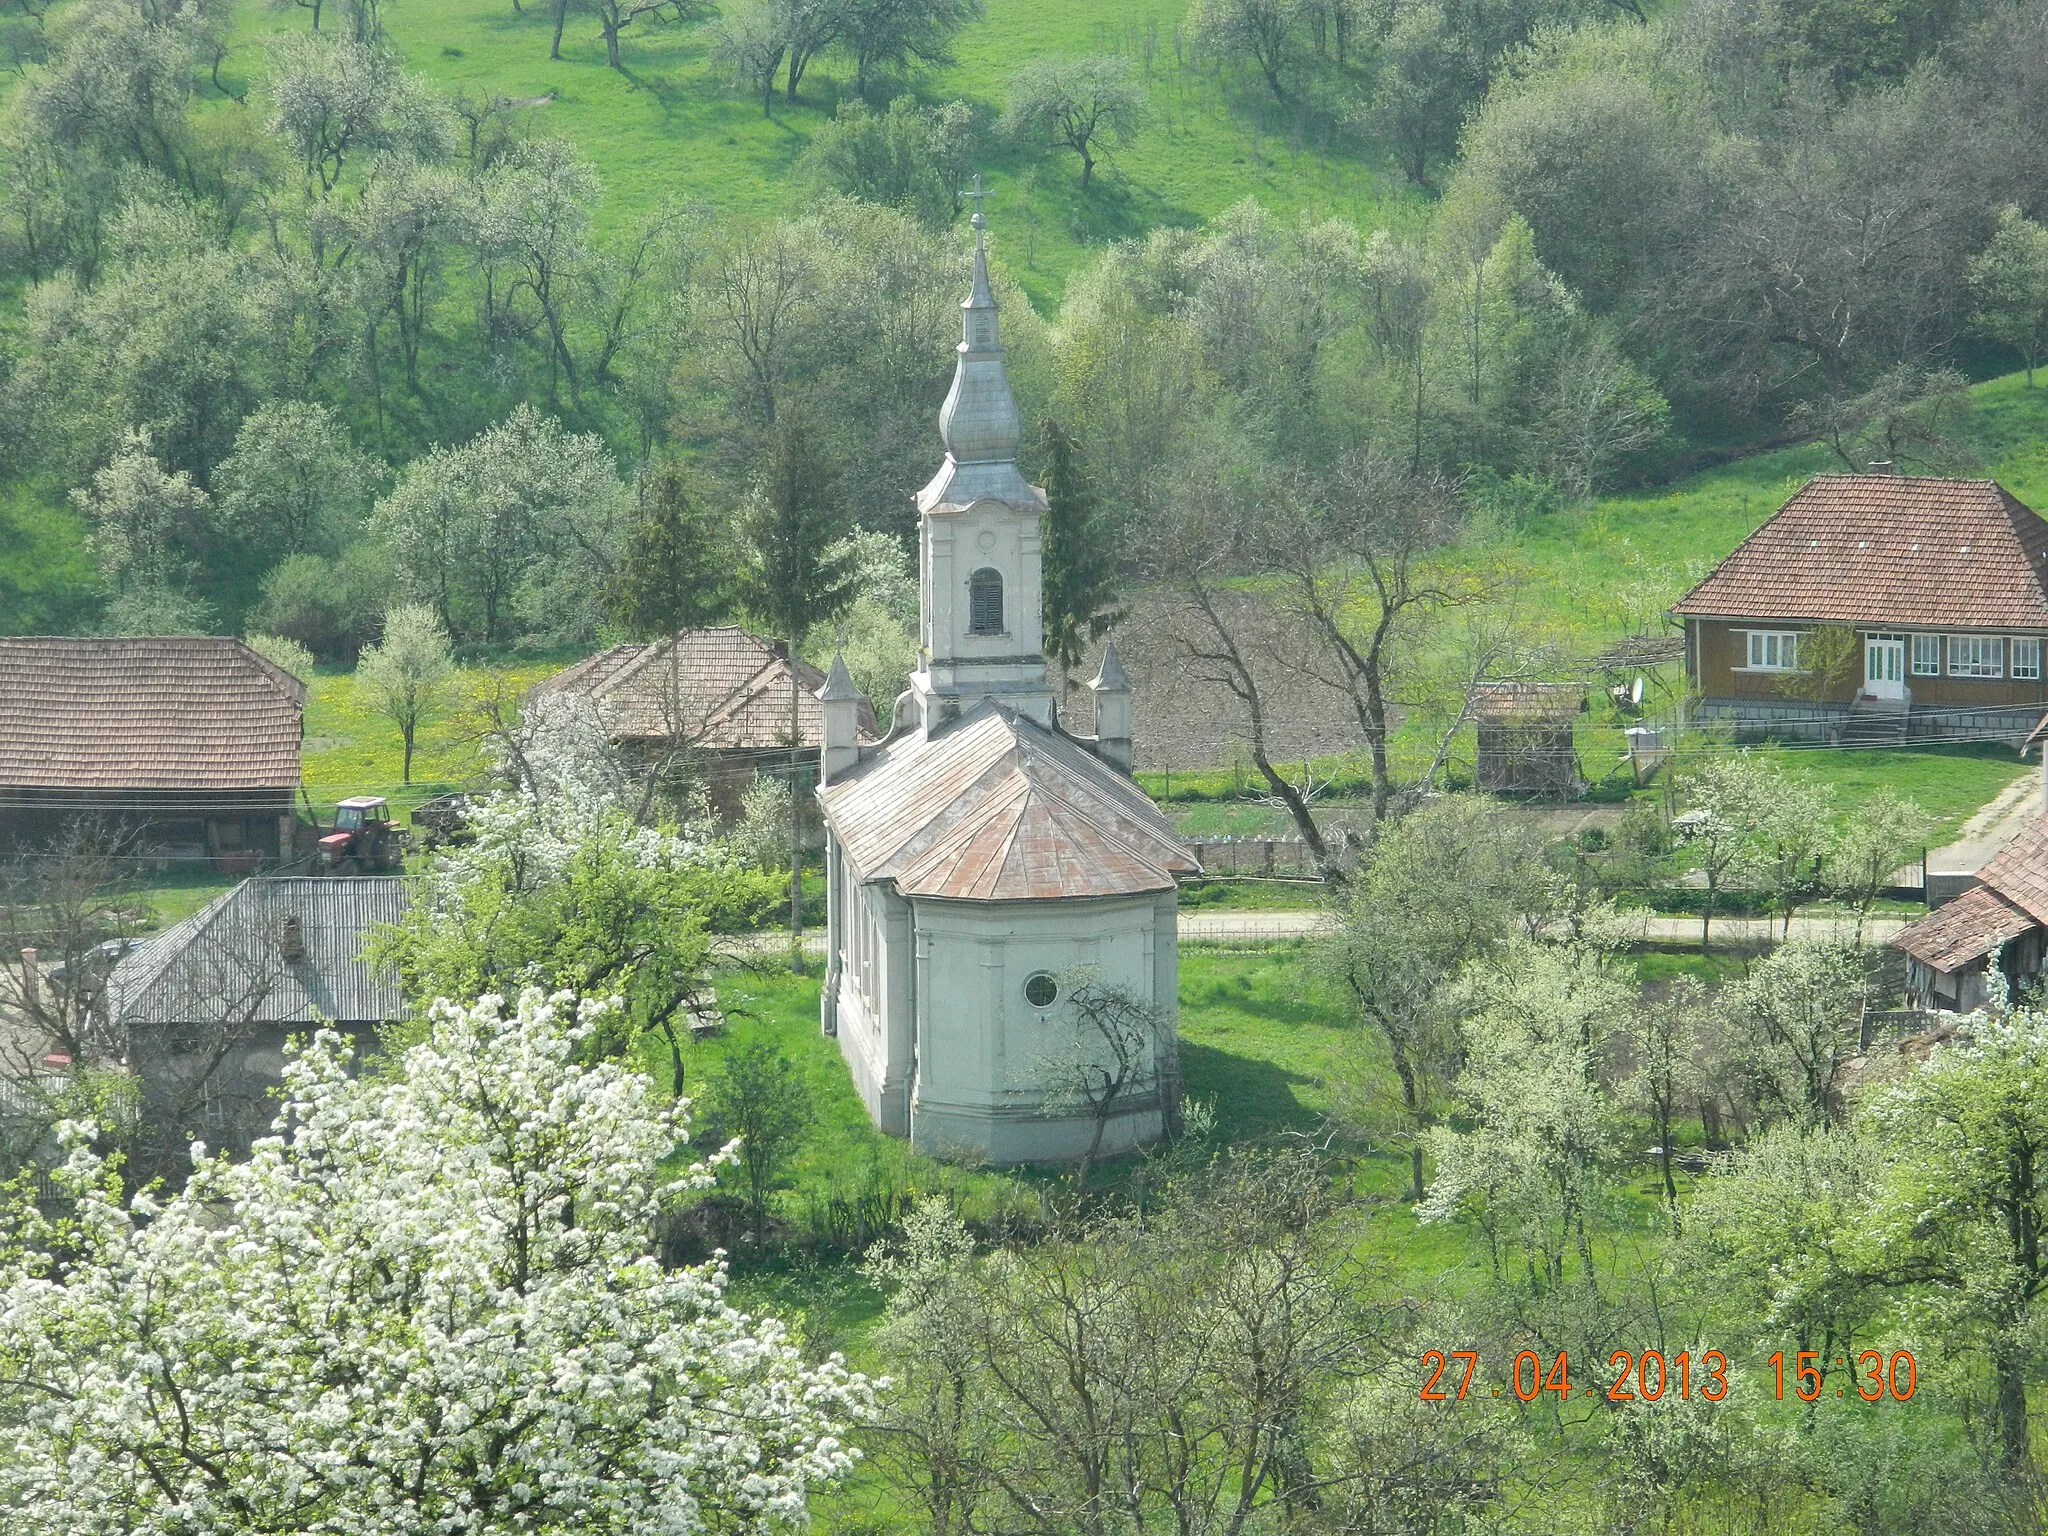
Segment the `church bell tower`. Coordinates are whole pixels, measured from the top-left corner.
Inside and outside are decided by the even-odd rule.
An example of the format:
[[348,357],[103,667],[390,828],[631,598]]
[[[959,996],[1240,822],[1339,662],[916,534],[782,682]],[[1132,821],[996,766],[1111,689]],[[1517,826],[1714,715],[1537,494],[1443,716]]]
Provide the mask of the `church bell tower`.
[[1049,729],[1054,705],[1043,654],[1041,516],[1047,507],[1043,491],[1026,482],[1015,461],[1022,430],[1004,366],[996,303],[987,276],[981,183],[976,177],[972,283],[962,309],[962,338],[956,349],[956,371],[939,418],[947,458],[918,495],[920,566],[920,647],[910,686],[926,736],[988,697]]

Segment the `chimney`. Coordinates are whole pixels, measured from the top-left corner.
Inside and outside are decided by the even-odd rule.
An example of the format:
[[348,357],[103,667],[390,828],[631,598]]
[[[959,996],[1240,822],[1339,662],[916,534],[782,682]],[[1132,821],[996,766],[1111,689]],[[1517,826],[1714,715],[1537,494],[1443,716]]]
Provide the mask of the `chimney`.
[[1097,675],[1088,685],[1095,697],[1095,750],[1098,756],[1127,773],[1131,772],[1133,763],[1131,689],[1112,640],[1106,645]]
[[39,951],[34,947],[24,947],[20,952],[22,971],[21,995],[24,1009],[32,1013],[39,1007],[40,1000],[39,993],[40,982]]
[[296,913],[285,913],[280,920],[277,945],[281,957],[289,962],[304,961],[306,953],[304,942],[302,918]]
[[823,686],[815,696],[820,703],[823,717],[823,739],[820,760],[819,782],[821,786],[839,780],[859,762],[859,710],[863,697],[854,686],[844,666],[843,655],[835,652],[833,663]]

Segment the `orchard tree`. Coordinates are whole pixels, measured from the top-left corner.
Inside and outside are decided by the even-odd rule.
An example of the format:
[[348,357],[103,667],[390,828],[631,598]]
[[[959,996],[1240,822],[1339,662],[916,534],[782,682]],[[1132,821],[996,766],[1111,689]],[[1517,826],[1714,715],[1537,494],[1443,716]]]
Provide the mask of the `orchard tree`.
[[214,481],[222,522],[239,538],[272,560],[302,553],[332,556],[351,540],[367,510],[376,485],[378,466],[355,448],[344,425],[328,406],[300,401],[274,400],[264,403],[240,425],[232,452],[215,470]]
[[965,26],[986,18],[985,0],[840,0],[841,18],[838,46],[854,60],[854,92],[864,97],[874,77],[883,69],[904,67],[912,61],[935,69],[955,63],[950,43]]
[[868,202],[902,209],[931,229],[946,228],[958,215],[967,169],[978,135],[973,109],[959,100],[926,109],[908,94],[893,101],[884,113],[855,98],[842,102],[833,119],[815,130],[802,158],[803,168],[833,188]]
[[121,448],[108,465],[92,474],[90,485],[72,490],[71,502],[89,524],[91,545],[104,580],[116,596],[167,589],[179,585],[190,563],[183,552],[203,535],[212,507],[211,499],[185,472],[168,472],[154,454],[151,434],[145,427],[126,432]]
[[1710,1009],[1705,989],[1692,977],[1678,977],[1661,997],[1648,997],[1624,1013],[1621,1022],[1634,1058],[1628,1085],[1639,1104],[1649,1112],[1657,1141],[1657,1152],[1668,1217],[1674,1236],[1680,1231],[1680,1212],[1674,1170],[1674,1139],[1681,1106],[1690,1099],[1702,1081],[1701,1060],[1705,1051],[1702,1026]]
[[371,706],[398,729],[403,743],[403,782],[409,785],[418,729],[438,712],[445,701],[446,686],[454,666],[448,638],[434,612],[423,604],[400,605],[387,611],[382,639],[362,652],[357,668],[357,682],[369,693]]
[[1017,141],[1040,141],[1075,152],[1082,162],[1081,187],[1089,187],[1098,153],[1130,142],[1147,118],[1143,94],[1124,59],[1107,55],[1036,59],[1011,77],[1002,130]]
[[1338,925],[1316,940],[1311,950],[1313,968],[1349,999],[1364,1027],[1385,1039],[1399,1091],[1397,1140],[1406,1144],[1410,1165],[1410,1199],[1423,1201],[1425,1141],[1438,1113],[1440,1094],[1457,1071],[1461,1048],[1448,988],[1469,963],[1494,952],[1518,932],[1527,935],[1551,913],[1558,893],[1537,841],[1497,806],[1477,797],[1445,797],[1391,824],[1373,844],[1359,869],[1343,888]]
[[120,1198],[112,1170],[75,1125],[65,1177],[77,1204],[60,1229],[14,1191],[0,1239],[0,1417],[10,1426],[0,1499],[38,1530],[326,1530],[375,1536],[495,1528],[773,1532],[801,1519],[810,1494],[851,1466],[840,1437],[870,1408],[869,1386],[833,1359],[809,1365],[778,1323],[730,1307],[721,1265],[666,1272],[655,1257],[654,1228],[662,1199],[709,1181],[703,1162],[678,1178],[666,1162],[689,1135],[686,1105],[660,1106],[645,1078],[616,1064],[579,1061],[580,1041],[603,1021],[606,1006],[527,990],[516,1002],[435,1003],[419,1040],[386,1072],[356,1073],[341,1038],[324,1031],[288,1063],[278,1130],[241,1163],[201,1157],[184,1189]]
[[1218,58],[1243,59],[1256,67],[1278,102],[1287,102],[1286,78],[1292,69],[1297,42],[1301,42],[1308,9],[1300,0],[1198,0],[1190,18],[1197,44]]
[[2009,205],[2001,212],[1995,233],[1986,248],[1971,261],[1969,269],[1973,325],[1988,338],[2013,349],[2023,360],[2028,388],[2033,386],[2035,368],[2048,341],[2048,230],[2025,216],[2017,205]]
[[1865,1228],[1885,1243],[1885,1280],[1925,1300],[1921,1311],[1952,1350],[1984,1353],[1995,1383],[1993,1412],[2002,1463],[2009,1471],[2031,1465],[2031,1437],[2027,1396],[2040,1357],[2038,1303],[2048,1291],[2048,1105],[2039,1088],[2048,1067],[2048,1016],[2025,1009],[2004,1018],[1980,1018],[1967,1039],[1935,1051],[1921,1067],[1879,1090],[1865,1108],[1864,1123],[1888,1153],[1889,1171]]
[[1894,872],[1924,851],[1934,823],[1913,801],[1886,787],[1866,798],[1833,838],[1823,861],[1824,884],[1831,894],[1857,911],[1855,942],[1860,945],[1870,906],[1893,881]]
[[1563,1283],[1569,1258],[1576,1258],[1584,1285],[1596,1282],[1591,1223],[1618,1127],[1599,1074],[1603,1054],[1633,992],[1602,949],[1583,944],[1550,944],[1523,939],[1475,965],[1462,982],[1468,1008],[1462,1030],[1465,1062],[1452,1087],[1460,1112],[1453,1123],[1435,1125],[1427,1134],[1438,1174],[1417,1215],[1428,1222],[1470,1213],[1487,1237],[1496,1275],[1509,1255],[1525,1260],[1530,1274],[1552,1289]]
[[1705,886],[1702,914],[1702,951],[1710,944],[1712,920],[1720,899],[1730,885],[1749,879],[1762,862],[1759,833],[1783,788],[1782,776],[1762,760],[1744,751],[1711,757],[1687,774],[1680,788],[1687,807],[1672,823],[1673,838],[1682,846],[1691,849]]
[[777,0],[744,0],[725,9],[714,26],[712,58],[730,72],[738,82],[759,93],[764,117],[771,116],[777,75],[788,47],[777,13]]
[[1849,1062],[1860,1051],[1860,1019],[1871,989],[1859,946],[1834,942],[1794,942],[1783,945],[1757,963],[1728,991],[1727,1010],[1739,1068],[1755,1101],[1766,1110],[1806,1126],[1840,1118],[1843,1112],[1842,1079]]

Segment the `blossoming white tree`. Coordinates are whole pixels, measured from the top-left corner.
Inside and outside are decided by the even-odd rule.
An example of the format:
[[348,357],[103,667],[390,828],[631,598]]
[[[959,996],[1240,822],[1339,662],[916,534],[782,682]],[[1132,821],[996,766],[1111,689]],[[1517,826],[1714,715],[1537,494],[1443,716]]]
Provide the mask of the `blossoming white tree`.
[[719,1266],[664,1273],[651,1250],[664,1164],[687,1132],[682,1108],[657,1106],[645,1078],[612,1064],[578,1065],[577,1041],[603,1007],[527,992],[508,1014],[499,998],[434,1006],[428,1034],[389,1075],[349,1077],[344,1044],[325,1033],[290,1065],[278,1132],[242,1164],[202,1160],[182,1194],[122,1202],[79,1127],[67,1172],[80,1192],[75,1220],[54,1229],[26,1203],[0,1215],[0,1503],[13,1533],[296,1531],[368,1536],[477,1532],[674,1533],[769,1530],[800,1521],[808,1492],[850,1465],[838,1435],[870,1406],[867,1384],[833,1360],[808,1366],[777,1324],[727,1306]]

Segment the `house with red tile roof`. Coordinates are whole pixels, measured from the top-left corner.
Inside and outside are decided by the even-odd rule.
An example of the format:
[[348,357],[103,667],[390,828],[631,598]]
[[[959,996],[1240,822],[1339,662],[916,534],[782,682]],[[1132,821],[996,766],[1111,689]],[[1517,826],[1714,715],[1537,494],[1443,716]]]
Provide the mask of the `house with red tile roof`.
[[2048,952],[2048,815],[2024,826],[1977,874],[1975,885],[1893,936],[1889,943],[1907,956],[1907,1001],[1916,1008],[1970,1013],[1987,1001],[1990,972],[1995,964],[2011,990],[2040,978]]
[[[1707,718],[1729,719],[1742,733],[1876,741],[1928,737],[2024,739],[2048,709],[2043,647],[2048,644],[2048,523],[1993,481],[1874,475],[1821,475],[1810,480],[1671,609],[1685,633],[1687,672]],[[1825,679],[1812,676],[1819,628],[1854,635],[1854,645],[1838,648],[1839,669]]]
[[78,818],[94,818],[124,831],[137,853],[212,863],[226,870],[245,870],[291,852],[294,800],[299,791],[305,685],[238,641],[225,637],[175,636],[126,638],[0,637],[0,850],[45,842]]

